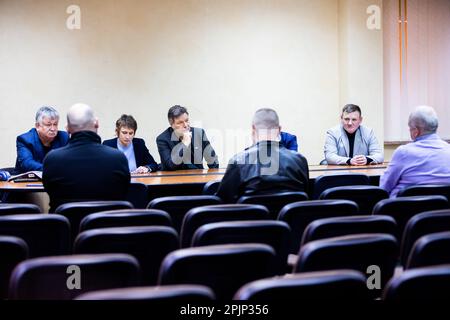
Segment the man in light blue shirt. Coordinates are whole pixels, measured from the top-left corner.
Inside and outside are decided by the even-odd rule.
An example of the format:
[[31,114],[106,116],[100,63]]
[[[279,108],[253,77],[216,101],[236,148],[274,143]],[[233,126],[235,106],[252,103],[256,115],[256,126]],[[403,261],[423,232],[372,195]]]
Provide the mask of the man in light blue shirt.
[[391,197],[395,197],[400,190],[410,185],[425,184],[450,184],[450,145],[441,139],[436,133],[438,126],[438,118],[433,108],[428,106],[419,106],[410,114],[408,124],[411,138],[413,142],[399,147],[394,153],[391,161],[387,169],[380,180],[380,187],[388,191]]
[[133,146],[133,144],[131,143],[125,146],[121,144],[119,140],[118,140],[117,144],[117,148],[124,153],[128,161],[130,172],[134,172],[137,168],[135,154]]

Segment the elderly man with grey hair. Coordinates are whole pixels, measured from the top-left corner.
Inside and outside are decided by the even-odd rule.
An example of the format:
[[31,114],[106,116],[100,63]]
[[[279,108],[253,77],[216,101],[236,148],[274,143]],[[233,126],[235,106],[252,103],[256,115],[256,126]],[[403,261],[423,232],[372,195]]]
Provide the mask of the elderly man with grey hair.
[[401,189],[411,185],[424,184],[446,184],[450,183],[450,145],[441,139],[436,133],[438,126],[438,118],[436,113],[432,107],[426,106],[419,106],[410,114],[408,124],[411,138],[413,142],[399,147],[394,153],[391,161],[387,169],[380,180],[380,187],[388,191],[391,197],[395,197]]
[[254,145],[239,153],[232,158],[229,163],[225,174],[219,187],[217,194],[225,202],[230,203],[234,203],[243,195],[269,194],[278,192],[289,191],[307,191],[309,177],[308,164],[306,158],[296,152],[286,149],[279,141],[280,128],[278,114],[272,109],[264,108],[256,111],[253,119],[252,128],[252,134]]
[[39,108],[35,117],[35,127],[25,133],[18,136],[16,140],[17,158],[15,168],[15,172],[17,174],[30,171],[42,171],[42,163],[44,158],[50,150],[56,149],[66,145],[68,143],[69,137],[67,133],[63,131],[58,131],[59,114],[52,106],[44,106]]
[[118,150],[102,145],[100,136],[96,133],[99,125],[92,108],[84,104],[75,104],[70,109],[67,115],[67,129],[71,136],[68,145],[55,151],[50,152],[44,160],[43,167],[43,183],[45,190],[50,195],[50,212],[52,212],[60,205],[68,202],[102,200],[126,200],[130,179],[128,162],[124,154]]

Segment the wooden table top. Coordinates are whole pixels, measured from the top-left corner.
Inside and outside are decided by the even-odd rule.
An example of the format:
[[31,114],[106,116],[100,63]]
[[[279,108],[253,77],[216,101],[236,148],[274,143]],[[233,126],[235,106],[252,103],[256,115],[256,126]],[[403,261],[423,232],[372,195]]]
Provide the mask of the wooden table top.
[[[131,181],[138,183],[143,183],[147,185],[165,185],[206,183],[213,180],[221,180],[225,172],[225,168],[217,169],[205,169],[189,170],[167,171],[160,171],[142,175],[133,175]],[[379,164],[381,165],[355,166],[321,165],[313,165],[309,166],[309,171],[310,179],[314,179],[321,175],[338,174],[344,174],[361,173],[370,176],[378,176],[382,175],[387,166],[386,164]],[[35,182],[31,183],[22,182],[18,183],[10,182],[0,182],[0,190],[33,191],[43,191],[42,183]]]

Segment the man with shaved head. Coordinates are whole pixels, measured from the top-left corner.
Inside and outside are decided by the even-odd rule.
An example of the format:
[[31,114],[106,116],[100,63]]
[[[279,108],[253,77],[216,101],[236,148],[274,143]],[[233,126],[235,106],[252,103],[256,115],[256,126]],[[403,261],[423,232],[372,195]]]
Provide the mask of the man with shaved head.
[[307,191],[309,175],[307,159],[299,153],[286,149],[280,141],[279,137],[281,129],[277,113],[273,109],[265,108],[257,110],[253,118],[252,127],[252,133],[254,145],[239,153],[232,158],[229,163],[225,174],[219,187],[217,194],[225,202],[234,203],[243,195],[249,195],[268,194],[286,191]]
[[450,184],[450,145],[439,137],[437,133],[438,123],[438,118],[436,113],[432,107],[428,106],[419,106],[410,114],[408,122],[410,136],[413,141],[396,149],[394,153],[387,169],[380,179],[380,186],[389,192],[391,197],[395,197],[400,190],[408,186],[422,184]]
[[91,107],[85,104],[74,104],[67,113],[67,130],[70,135],[69,145],[50,152],[44,160],[43,167],[43,185],[50,198],[50,212],[52,212],[60,205],[68,202],[102,200],[124,200],[127,194],[130,178],[127,160],[123,153],[118,150],[102,145],[100,137],[97,133],[99,124]]

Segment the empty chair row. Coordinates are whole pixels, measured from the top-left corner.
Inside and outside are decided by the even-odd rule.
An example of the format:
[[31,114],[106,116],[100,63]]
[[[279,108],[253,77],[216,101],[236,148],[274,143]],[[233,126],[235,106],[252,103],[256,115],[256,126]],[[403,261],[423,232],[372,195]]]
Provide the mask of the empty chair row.
[[[96,290],[136,286],[140,285],[141,271],[138,260],[127,254],[87,254],[81,255],[36,258],[27,260],[18,264],[12,273],[9,286],[9,298],[14,299],[72,299],[83,293]],[[201,284],[210,287],[217,299],[230,299],[241,286],[251,281],[276,275],[273,267],[275,252],[270,246],[261,244],[241,244],[237,245],[221,245],[178,250],[171,253],[166,257],[161,265],[158,285],[179,284]]]
[[[353,270],[334,270],[332,271],[310,272],[301,274],[289,275],[284,277],[268,278],[258,280],[247,283],[236,292],[233,298],[235,300],[267,301],[277,301],[284,302],[312,300],[366,301],[371,298],[367,293],[365,276],[361,273]],[[449,296],[445,293],[450,289],[450,265],[440,265],[431,267],[409,270],[397,277],[390,280],[383,293],[383,299],[387,301],[426,300],[448,300]],[[161,301],[179,301],[188,299],[192,301],[206,301],[215,299],[215,295],[208,287],[199,285],[167,285],[155,287],[141,287],[95,291],[79,295],[76,300],[138,300]]]
[[[119,254],[102,254],[98,255],[80,255],[30,259],[19,264],[13,272],[10,282],[10,297],[14,299],[71,299],[80,294],[87,291],[140,285],[141,271],[139,260],[129,255]],[[236,245],[220,245],[176,250],[168,254],[160,265],[158,285],[177,284],[198,284],[210,287],[218,299],[230,299],[239,288],[251,281],[273,276],[277,273],[275,268],[276,254],[272,247],[264,244],[240,244]],[[378,269],[380,279],[375,282],[375,290],[365,292],[371,297],[380,296],[380,289],[391,277],[396,263],[396,240],[392,236],[380,234],[358,235],[332,238],[308,243],[301,251],[295,272],[326,271],[344,269],[359,270],[367,284],[368,279],[364,274],[374,266]],[[67,273],[76,272],[78,267],[79,277],[69,277]]]
[[[234,296],[234,300],[273,301],[285,301],[326,300],[364,301],[372,297],[368,294],[366,279],[362,273],[352,270],[335,270],[331,271],[309,272],[301,274],[287,275],[281,278],[262,279],[246,284]],[[390,279],[384,288],[381,298],[387,301],[428,300],[449,300],[448,290],[450,290],[450,264],[446,264],[408,270],[397,276]]]
[[[83,219],[79,228],[81,231],[102,226],[130,226],[153,224],[171,226],[172,217],[161,211],[153,211],[151,215],[148,210],[116,211],[97,213],[85,219],[90,212],[113,208],[117,209],[130,206],[125,202],[116,202],[100,202],[72,203],[61,206],[59,210],[69,218],[71,229],[71,240],[73,241],[78,233],[79,220]],[[350,216],[358,213],[358,207],[354,202],[343,200],[321,200],[297,202],[289,204],[282,209],[279,216],[279,220],[287,222],[291,229],[291,242],[290,253],[297,253],[299,249],[304,230],[309,223],[320,218],[340,216]],[[195,208],[187,213],[181,214],[179,218],[184,217],[181,229],[181,247],[188,247],[191,243],[193,234],[199,226],[207,223],[237,220],[255,220],[268,219],[267,209],[262,206],[254,205],[217,205]],[[373,211],[378,214],[394,216],[398,225],[400,220],[400,229],[397,233],[397,238],[400,239],[405,221],[417,213],[429,209],[439,209],[448,207],[447,200],[440,196],[429,196],[425,197],[412,197],[382,200]],[[183,207],[182,211],[189,209],[197,199],[190,199],[187,204],[184,197],[175,197],[179,208]],[[63,221],[51,221],[41,216],[35,228],[39,232],[39,225],[48,224],[53,224],[53,228],[58,229],[58,225],[63,225]],[[9,219],[25,226],[26,221],[33,218],[19,217]],[[62,231],[49,233],[56,236],[61,233],[68,234],[62,226]],[[31,256],[42,256],[42,253],[33,253],[37,251],[32,247]],[[358,225],[355,219],[348,221],[348,225]],[[60,245],[67,248],[66,242],[63,238]],[[27,235],[19,237],[27,237],[32,231],[24,231]],[[60,254],[46,251],[46,255]],[[52,226],[47,226],[45,230],[52,230]],[[337,230],[338,235],[342,235],[342,231]],[[173,201],[162,197],[161,201],[166,200]],[[390,233],[385,230],[379,229],[383,232]],[[60,250],[64,253],[68,251]]]

